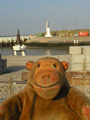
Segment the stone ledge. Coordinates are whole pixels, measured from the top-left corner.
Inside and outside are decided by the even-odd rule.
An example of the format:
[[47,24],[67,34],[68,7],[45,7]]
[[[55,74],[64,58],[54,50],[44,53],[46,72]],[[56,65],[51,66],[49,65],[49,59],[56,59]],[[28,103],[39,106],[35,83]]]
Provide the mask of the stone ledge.
[[[90,85],[90,72],[85,72],[87,73],[81,72],[66,72],[66,76],[70,84],[70,86],[72,82],[76,84],[76,85],[80,84],[83,85],[81,84]],[[22,72],[21,79],[21,80],[26,81],[28,80],[28,76],[29,72]]]

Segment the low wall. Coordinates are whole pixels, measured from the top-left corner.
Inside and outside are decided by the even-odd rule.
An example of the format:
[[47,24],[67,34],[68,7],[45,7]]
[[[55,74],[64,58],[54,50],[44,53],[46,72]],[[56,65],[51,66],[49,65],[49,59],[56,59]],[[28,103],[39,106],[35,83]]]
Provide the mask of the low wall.
[[71,56],[71,58],[69,60],[69,67],[70,71],[77,71],[81,72],[82,71],[86,71],[84,72],[90,71],[90,46],[70,46],[69,49],[69,53]]
[[6,72],[7,63],[7,59],[2,59],[2,55],[0,53],[0,74]]

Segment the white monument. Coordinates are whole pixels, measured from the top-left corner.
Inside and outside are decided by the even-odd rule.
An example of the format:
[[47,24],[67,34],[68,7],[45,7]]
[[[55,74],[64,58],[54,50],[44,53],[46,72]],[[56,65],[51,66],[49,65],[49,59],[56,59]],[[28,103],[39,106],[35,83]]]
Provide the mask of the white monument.
[[49,22],[47,20],[46,27],[46,33],[45,37],[52,37],[52,35],[50,33]]

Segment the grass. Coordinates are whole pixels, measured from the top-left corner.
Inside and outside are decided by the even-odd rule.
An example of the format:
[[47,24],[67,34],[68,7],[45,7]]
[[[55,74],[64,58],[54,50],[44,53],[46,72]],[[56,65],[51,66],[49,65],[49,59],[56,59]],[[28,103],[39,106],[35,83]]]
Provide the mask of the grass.
[[[57,31],[59,30],[49,32],[53,35],[58,36],[60,35],[58,34],[63,34],[72,33],[72,35],[73,35],[80,32],[86,32],[90,33],[90,29],[76,29],[72,30],[63,30]],[[47,33],[45,32],[41,34],[43,35],[43,36]]]
[[12,80],[13,80],[11,76],[10,77],[9,82],[9,86],[10,96],[14,95],[14,92]]

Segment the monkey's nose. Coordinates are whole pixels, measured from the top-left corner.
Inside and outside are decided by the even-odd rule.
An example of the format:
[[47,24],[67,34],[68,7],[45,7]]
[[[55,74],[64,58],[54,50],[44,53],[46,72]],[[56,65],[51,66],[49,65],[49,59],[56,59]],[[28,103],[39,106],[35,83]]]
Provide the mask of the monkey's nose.
[[50,75],[44,75],[43,77],[42,75],[42,79],[43,81],[45,86],[49,84],[47,83],[50,83]]
[[49,79],[50,77],[50,75],[46,75],[41,78],[45,79]]

